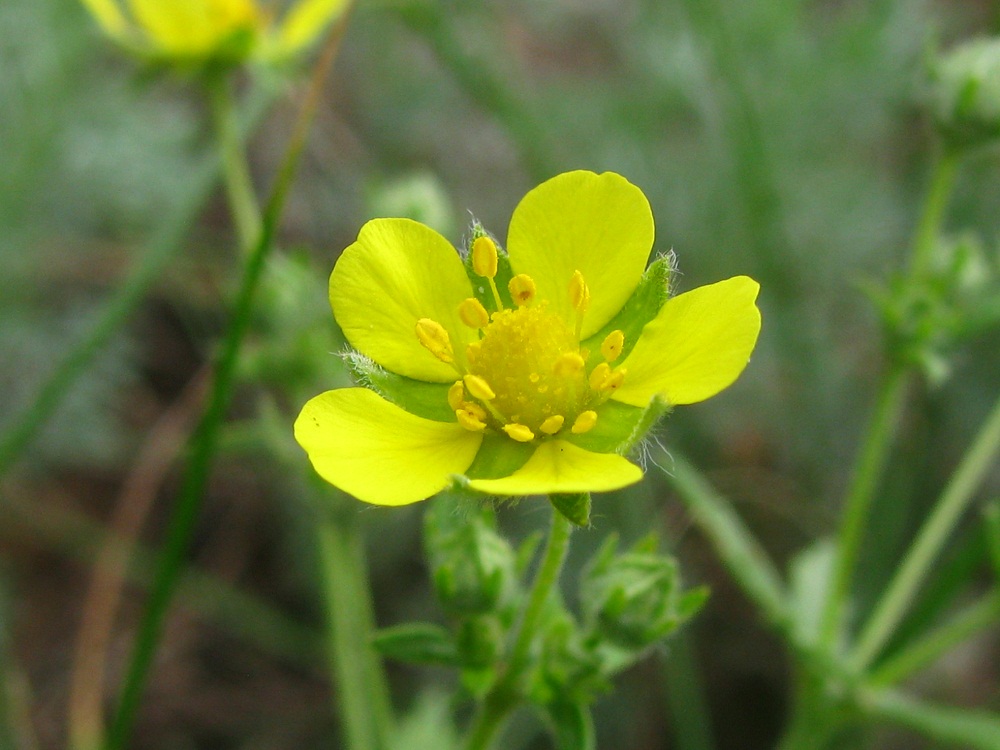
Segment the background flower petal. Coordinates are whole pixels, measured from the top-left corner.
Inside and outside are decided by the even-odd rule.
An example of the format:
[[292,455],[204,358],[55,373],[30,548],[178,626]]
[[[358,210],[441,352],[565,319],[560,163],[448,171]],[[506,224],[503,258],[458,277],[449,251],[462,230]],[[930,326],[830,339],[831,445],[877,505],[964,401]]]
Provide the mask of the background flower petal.
[[416,321],[429,317],[445,327],[459,356],[475,333],[461,322],[457,310],[460,303],[471,295],[471,287],[458,253],[445,238],[430,228],[409,219],[375,219],[363,225],[357,241],[346,249],[338,260],[330,277],[330,299],[335,317],[351,345],[390,371],[416,379],[434,382],[454,381],[458,376],[452,367],[439,360],[420,344],[415,333]]
[[598,330],[619,311],[629,298],[642,276],[653,245],[654,227],[650,206],[641,190],[617,174],[574,171],[556,176],[530,191],[516,207],[510,223],[507,249],[514,272],[529,274],[535,281],[539,298],[546,299],[569,320],[574,319],[567,288],[574,271],[580,270],[591,291],[590,307],[584,319],[582,335],[586,337]]
[[289,55],[312,43],[324,30],[329,23],[345,11],[349,4],[348,0],[300,0],[288,10],[278,30],[276,46],[274,53],[279,56]]
[[482,439],[480,434],[467,431],[456,423],[436,422],[412,415],[365,388],[348,388],[326,392],[310,400],[303,408],[294,426],[295,438],[306,451],[316,471],[327,481],[359,499],[372,504],[394,506],[409,504],[432,496],[450,484],[452,475],[463,473],[473,461]]
[[617,454],[593,453],[562,440],[550,440],[541,443],[527,463],[507,477],[496,479],[475,479],[468,483],[471,488],[484,493],[499,495],[534,495],[555,493],[596,492],[615,490],[639,481],[644,474],[640,468]]
[[645,406],[653,396],[661,396],[671,405],[694,403],[711,397],[735,381],[746,365],[757,340],[761,319],[755,302],[759,289],[758,283],[748,277],[741,276],[698,288],[668,300],[655,319],[645,327],[631,354],[623,363],[628,373],[613,399],[636,406]]

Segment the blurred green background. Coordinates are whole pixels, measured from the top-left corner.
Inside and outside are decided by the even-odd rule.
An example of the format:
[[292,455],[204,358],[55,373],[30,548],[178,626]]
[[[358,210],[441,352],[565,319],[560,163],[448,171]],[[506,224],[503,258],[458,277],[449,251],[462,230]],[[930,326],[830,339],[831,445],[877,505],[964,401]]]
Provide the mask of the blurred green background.
[[[999,31],[1000,10],[989,0],[494,0],[490,2],[361,2],[351,20],[282,223],[280,257],[269,271],[257,324],[183,588],[160,648],[133,745],[137,748],[337,748],[338,722],[317,636],[322,619],[308,506],[298,499],[291,421],[304,397],[344,383],[334,352],[340,347],[326,303],[326,278],[339,252],[371,216],[411,215],[460,243],[472,215],[502,239],[514,204],[534,184],[568,168],[618,171],[646,192],[657,223],[657,249],[678,254],[678,291],[743,273],[760,280],[764,328],[752,362],[737,384],[707,403],[678,410],[657,430],[660,443],[691,458],[728,495],[780,564],[812,538],[830,533],[884,358],[878,319],[860,287],[899,268],[911,241],[935,138],[922,103],[927,55],[959,40]],[[206,103],[183,77],[154,75],[113,48],[74,0],[2,0],[0,21],[0,431],[31,402],[41,381],[93,324],[102,305],[151,246],[177,247],[156,286],[66,395],[62,406],[2,485],[0,509],[0,636],[5,718],[22,747],[65,748],[70,685],[92,563],[117,508],[138,492],[155,500],[141,528],[147,551],[156,548],[177,487],[176,471],[155,465],[183,419],[193,413],[186,390],[214,351],[234,282],[234,240],[224,200],[205,165],[213,144]],[[615,529],[629,542],[655,527],[680,560],[687,582],[711,585],[711,601],[680,642],[634,668],[596,709],[600,747],[651,750],[679,747],[676,710],[701,684],[718,749],[771,748],[783,724],[788,684],[786,659],[655,471],[639,489],[596,497],[594,529],[575,535],[567,584],[607,533]],[[944,384],[921,390],[907,416],[867,537],[862,566],[861,605],[884,583],[906,542],[957,461],[1000,385],[1000,333],[967,341]],[[352,510],[367,533],[377,619],[382,626],[436,614],[420,552],[421,506],[389,511],[359,506]],[[1000,708],[1000,643],[995,632],[964,647],[924,677],[921,692],[953,704]],[[965,162],[947,226],[973,229],[993,256],[1000,227],[1000,176],[994,151]],[[390,666],[395,706],[410,717],[411,748],[444,748],[440,718],[449,707],[427,689],[447,686],[447,674]],[[266,195],[291,128],[301,86],[283,77],[263,75],[275,101],[248,146],[259,195]],[[113,699],[150,571],[139,559],[107,643],[107,701]],[[528,500],[500,511],[501,527],[517,538],[544,524],[543,507]],[[876,729],[862,739],[876,748],[925,748],[912,734]],[[510,748],[546,748],[537,725],[525,719],[509,735]],[[955,543],[972,577],[988,575],[982,551]]]

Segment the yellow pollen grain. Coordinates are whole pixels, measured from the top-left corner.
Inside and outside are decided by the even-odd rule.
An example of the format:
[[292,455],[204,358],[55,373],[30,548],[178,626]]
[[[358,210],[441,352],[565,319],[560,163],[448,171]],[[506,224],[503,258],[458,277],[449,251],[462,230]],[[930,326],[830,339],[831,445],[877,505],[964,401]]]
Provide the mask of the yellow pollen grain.
[[596,425],[597,419],[597,413],[592,410],[587,410],[579,414],[576,418],[571,428],[571,432],[575,434],[580,434],[588,432]]
[[416,335],[421,344],[426,348],[436,357],[444,363],[454,363],[454,354],[448,333],[442,325],[431,319],[423,318],[417,321],[415,328]]
[[608,362],[613,362],[621,355],[624,343],[624,333],[620,330],[614,330],[606,336],[601,346],[601,352],[604,359]]
[[472,374],[468,374],[464,376],[464,385],[472,396],[483,401],[488,401],[496,398],[496,394],[489,384],[483,377]]
[[554,365],[553,371],[557,377],[565,377],[573,375],[583,369],[585,365],[583,358],[576,352],[566,352],[558,357]]
[[517,423],[511,423],[503,426],[502,428],[513,440],[520,442],[529,442],[534,439],[535,435],[527,426]]
[[570,301],[574,309],[581,315],[586,312],[589,306],[590,296],[590,290],[581,272],[576,270],[571,279],[569,287]]
[[476,432],[484,430],[487,424],[469,411],[464,409],[459,409],[455,411],[457,420],[462,427],[470,431]]
[[511,296],[516,306],[520,307],[530,303],[535,298],[536,292],[536,287],[535,283],[531,277],[525,274],[518,274],[511,279],[508,286]]
[[471,328],[477,329],[481,329],[485,327],[489,324],[489,313],[478,299],[470,297],[466,299],[459,305],[458,312],[459,316],[463,323]]
[[453,410],[458,410],[462,405],[465,398],[463,383],[460,379],[454,383],[449,389],[447,396],[447,400],[450,408]]
[[540,426],[541,431],[547,434],[552,435],[558,432],[562,427],[565,420],[563,416],[556,414],[545,419]]
[[589,377],[589,384],[592,390],[599,390],[603,382],[607,379],[611,372],[611,366],[606,362],[602,362],[594,368]]
[[476,238],[472,247],[472,263],[474,272],[482,277],[492,279],[496,276],[498,269],[498,252],[495,244],[491,238],[485,235]]

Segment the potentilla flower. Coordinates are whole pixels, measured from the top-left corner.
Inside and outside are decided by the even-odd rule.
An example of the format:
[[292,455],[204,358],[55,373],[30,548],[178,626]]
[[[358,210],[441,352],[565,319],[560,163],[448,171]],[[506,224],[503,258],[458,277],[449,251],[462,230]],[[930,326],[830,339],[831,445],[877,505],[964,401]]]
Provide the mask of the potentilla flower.
[[252,58],[274,60],[290,57],[315,40],[327,24],[346,9],[349,0],[299,0],[283,13],[280,23],[273,22],[277,10],[274,3],[259,3],[255,0],[125,0],[124,7],[119,0],[81,0],[108,34],[127,47],[147,56],[175,61],[219,60],[237,62]]
[[508,232],[506,252],[477,226],[464,261],[448,241],[427,226],[404,218],[369,221],[338,260],[330,278],[330,299],[335,317],[353,349],[345,358],[360,386],[326,392],[307,402],[295,424],[295,435],[321,477],[363,501],[384,506],[418,502],[456,483],[483,493],[512,496],[610,491],[639,481],[643,471],[626,457],[666,408],[704,400],[731,384],[746,366],[759,332],[758,283],[742,275],[669,298],[670,257],[658,257],[647,267],[655,233],[649,204],[641,191],[618,174],[578,171],[559,175],[529,192],[515,209]]

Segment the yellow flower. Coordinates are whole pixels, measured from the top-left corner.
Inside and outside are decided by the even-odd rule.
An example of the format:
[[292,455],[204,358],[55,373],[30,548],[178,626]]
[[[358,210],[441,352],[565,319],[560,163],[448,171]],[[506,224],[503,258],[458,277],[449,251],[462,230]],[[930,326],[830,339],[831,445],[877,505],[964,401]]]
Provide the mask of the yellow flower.
[[255,0],[126,0],[124,9],[120,0],[82,0],[107,34],[128,47],[153,57],[189,61],[216,59],[240,61],[250,58],[274,60],[291,56],[316,39],[326,25],[346,9],[349,0],[300,0],[284,13],[280,24],[273,23],[274,9],[266,1],[262,6]]
[[618,490],[641,479],[642,470],[624,457],[667,407],[704,400],[731,384],[745,367],[759,334],[758,284],[748,277],[736,277],[668,299],[670,258],[658,258],[647,268],[654,232],[650,206],[641,191],[617,174],[579,171],[559,175],[529,192],[516,208],[510,223],[506,253],[477,226],[466,262],[443,237],[422,224],[404,219],[376,219],[366,224],[337,262],[330,279],[330,299],[335,317],[355,351],[345,356],[360,386],[327,392],[307,402],[295,424],[295,435],[321,477],[365,502],[382,505],[402,505],[422,500],[457,482],[476,491],[502,496]]

